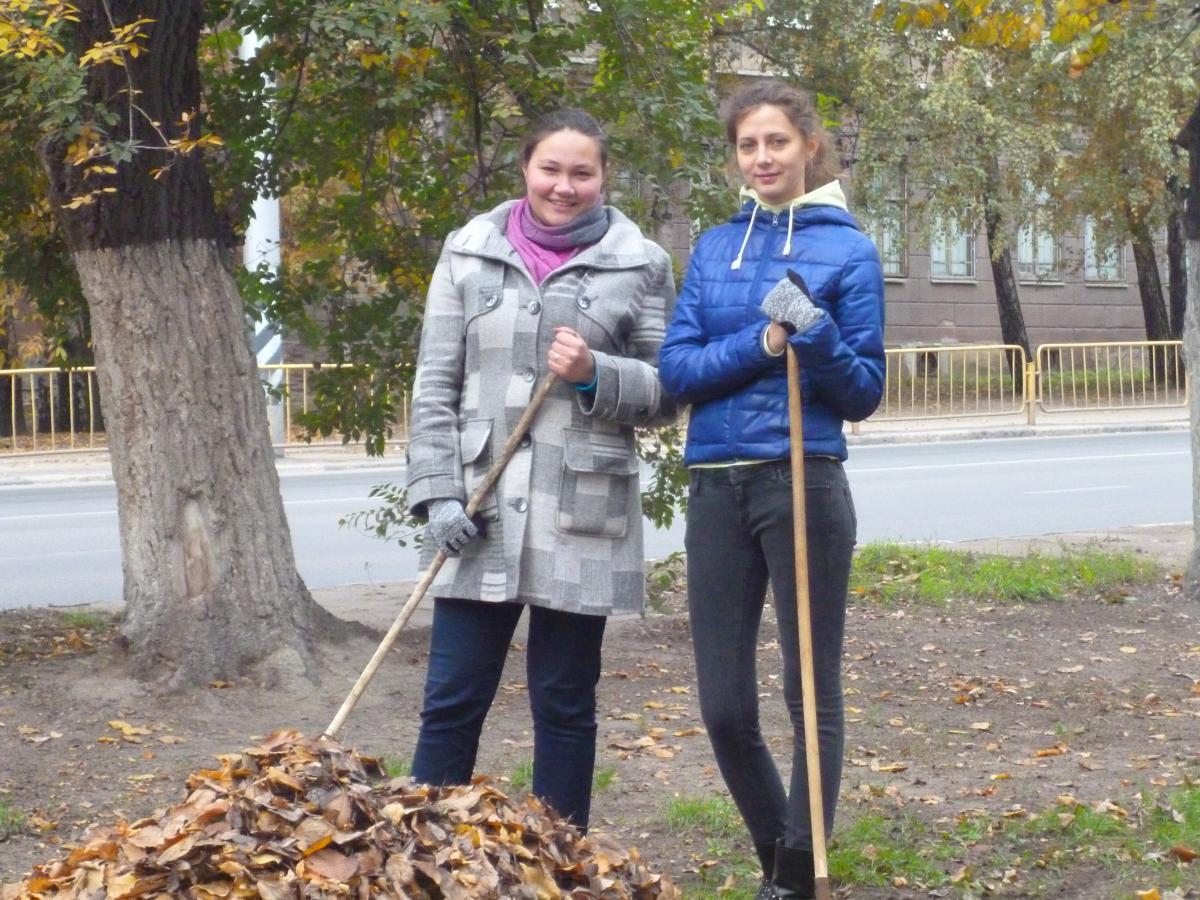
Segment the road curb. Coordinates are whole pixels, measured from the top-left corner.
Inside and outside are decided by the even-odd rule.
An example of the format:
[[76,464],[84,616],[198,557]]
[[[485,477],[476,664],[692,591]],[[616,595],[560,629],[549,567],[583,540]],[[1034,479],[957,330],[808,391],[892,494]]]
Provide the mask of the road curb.
[[973,440],[1040,437],[1059,437],[1130,433],[1188,431],[1191,427],[1189,421],[1155,423],[1134,423],[1107,425],[1068,425],[1038,426],[1020,425],[979,428],[914,431],[885,431],[845,435],[850,447],[910,443],[932,443]]

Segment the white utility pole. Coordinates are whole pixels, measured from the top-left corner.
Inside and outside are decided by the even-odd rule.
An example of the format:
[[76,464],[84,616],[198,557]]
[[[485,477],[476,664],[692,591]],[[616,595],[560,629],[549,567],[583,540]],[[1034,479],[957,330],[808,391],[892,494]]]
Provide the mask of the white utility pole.
[[[245,232],[243,263],[249,269],[258,269],[264,262],[272,273],[277,273],[281,263],[281,219],[279,198],[260,195],[253,202],[252,215]],[[273,324],[264,318],[254,322],[253,348],[259,366],[281,364],[283,360],[282,336]],[[271,389],[268,393],[268,418],[272,442],[276,447],[285,443],[283,405],[277,392],[284,386],[284,372],[279,368],[263,373],[263,377]],[[254,33],[245,33],[240,46],[239,57],[243,60],[252,59],[263,42]]]

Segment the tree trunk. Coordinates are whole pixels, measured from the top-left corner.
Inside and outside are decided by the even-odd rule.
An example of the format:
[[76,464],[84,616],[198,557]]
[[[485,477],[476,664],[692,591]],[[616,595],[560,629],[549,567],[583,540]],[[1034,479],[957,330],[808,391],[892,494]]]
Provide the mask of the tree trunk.
[[1153,239],[1148,225],[1127,209],[1126,214],[1130,230],[1140,299],[1142,306],[1147,339],[1153,341],[1170,340],[1170,327]]
[[[1190,373],[1200,372],[1200,312],[1194,298],[1200,297],[1200,229],[1193,225],[1188,228],[1187,250],[1188,288],[1193,302],[1187,303],[1184,318],[1183,349],[1185,372]],[[1194,600],[1200,600],[1200,480],[1200,390],[1192,383],[1189,392],[1189,398],[1193,471],[1193,549],[1186,578],[1187,595]],[[1200,206],[1200,186],[1196,179],[1197,162],[1200,146],[1193,150],[1193,173],[1189,204]]]
[[117,489],[127,615],[122,630],[134,649],[138,672],[179,686],[237,675],[259,660],[289,670],[305,667],[315,638],[316,608],[296,571],[267,427],[264,395],[250,350],[241,302],[215,242],[196,240],[80,252],[74,256],[91,312],[101,395],[108,397],[108,434]]
[[[25,433],[26,429],[21,379],[9,375],[0,377],[0,437],[11,437],[15,445],[17,435]],[[0,332],[3,336],[4,345],[0,357],[0,369],[14,369],[19,367],[19,359],[16,351],[15,318],[11,307],[4,309]]]
[[1183,334],[1186,302],[1188,293],[1186,255],[1183,213],[1184,191],[1177,178],[1173,176],[1168,179],[1167,257],[1168,263],[1168,301],[1171,340],[1180,340]]
[[[1003,343],[1023,347],[1026,361],[1033,362],[1033,357],[1020,303],[1018,286],[1013,267],[1011,253],[1006,242],[1001,249],[1001,219],[998,211],[985,201],[987,208],[985,218],[989,257],[992,273]],[[1022,376],[1015,352],[1009,362],[1014,378]]]
[[[197,151],[183,156],[143,150],[119,165],[116,174],[85,179],[80,168],[65,160],[65,147],[51,143],[40,147],[58,214],[90,309],[100,393],[106,400],[106,422],[118,498],[126,615],[122,628],[137,675],[179,688],[237,676],[260,662],[273,674],[313,674],[311,650],[330,617],[313,602],[296,570],[269,437],[264,394],[250,349],[248,326],[226,258],[228,227],[217,217],[210,184]],[[198,0],[107,0],[116,25],[149,18],[147,48],[124,67],[105,66],[88,70],[89,101],[107,105],[137,142],[162,145],[151,118],[172,137],[198,137],[200,89],[197,55],[202,3]],[[110,34],[104,2],[79,2],[78,43],[86,47]],[[64,205],[96,186],[117,188],[76,209]],[[126,72],[146,117],[129,114]]]
[[[1190,300],[1185,307],[1183,340],[1185,368],[1188,373],[1200,373],[1200,310],[1196,301],[1200,294],[1200,99],[1176,141],[1189,155],[1189,171],[1184,218],[1186,241],[1187,282]],[[1200,390],[1192,384],[1189,394],[1192,457],[1193,463],[1193,520],[1194,542],[1186,579],[1186,593],[1193,600],[1200,599],[1200,538],[1195,531],[1200,525]]]

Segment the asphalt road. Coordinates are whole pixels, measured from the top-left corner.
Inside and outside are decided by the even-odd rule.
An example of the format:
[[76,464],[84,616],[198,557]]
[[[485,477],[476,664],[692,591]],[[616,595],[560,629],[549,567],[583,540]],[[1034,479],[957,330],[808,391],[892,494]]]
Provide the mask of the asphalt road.
[[[1191,521],[1191,467],[1189,435],[1181,430],[1064,437],[1043,437],[853,447],[848,467],[858,514],[860,543],[875,541],[967,540]],[[122,588],[114,487],[108,482],[0,485],[0,609],[31,605],[62,605],[119,600]],[[414,552],[338,526],[339,517],[370,505],[366,495],[374,484],[404,479],[402,466],[281,473],[281,482],[299,568],[310,587],[411,580],[417,576]],[[683,526],[679,521],[671,530],[647,534],[647,556],[658,559],[683,546]]]

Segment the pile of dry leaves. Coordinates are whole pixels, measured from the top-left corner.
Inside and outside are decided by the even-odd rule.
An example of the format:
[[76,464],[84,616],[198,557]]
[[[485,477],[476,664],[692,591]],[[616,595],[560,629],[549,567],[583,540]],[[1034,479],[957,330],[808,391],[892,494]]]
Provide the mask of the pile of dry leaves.
[[465,787],[438,788],[418,785],[408,779],[378,780],[383,774],[376,760],[354,754],[329,738],[307,739],[295,732],[280,732],[255,749],[219,757],[220,768],[198,771],[189,776],[187,800],[150,818],[92,829],[84,844],[57,861],[37,866],[23,882],[0,889],[0,900],[20,898],[260,897],[265,898],[470,898],[612,898],[675,900],[680,896],[668,877],[650,873],[634,849],[624,850],[606,836],[583,836],[532,797],[514,802],[484,779]]

